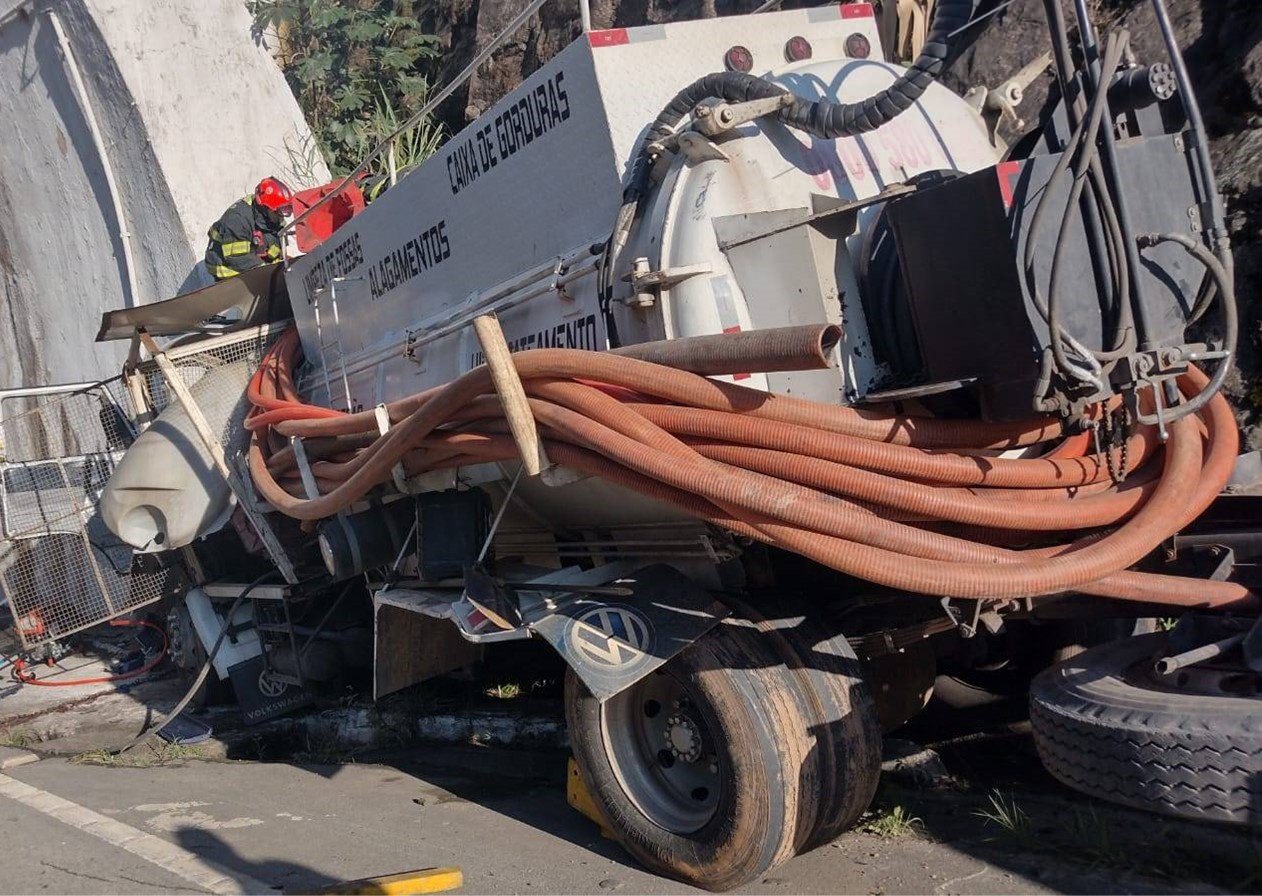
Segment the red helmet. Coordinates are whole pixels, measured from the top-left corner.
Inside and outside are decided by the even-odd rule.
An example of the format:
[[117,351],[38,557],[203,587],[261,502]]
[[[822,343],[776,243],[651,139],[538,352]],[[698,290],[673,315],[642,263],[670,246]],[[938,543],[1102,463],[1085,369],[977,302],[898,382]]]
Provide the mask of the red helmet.
[[289,187],[276,177],[268,177],[259,182],[254,193],[254,203],[275,212],[287,215],[292,214],[293,206],[293,194]]

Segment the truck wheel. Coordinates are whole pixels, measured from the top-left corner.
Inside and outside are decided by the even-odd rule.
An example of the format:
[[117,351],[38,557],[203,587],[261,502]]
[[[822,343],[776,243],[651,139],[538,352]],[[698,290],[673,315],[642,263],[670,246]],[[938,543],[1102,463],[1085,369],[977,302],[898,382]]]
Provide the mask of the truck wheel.
[[625,849],[652,872],[710,890],[723,891],[744,884],[791,856],[804,831],[813,830],[819,786],[813,762],[807,762],[807,731],[789,682],[773,649],[749,624],[727,619],[664,666],[601,705],[572,670],[566,674],[566,708],[571,744],[582,776],[611,829]]
[[1262,698],[1255,673],[1242,670],[1216,671],[1213,667],[1191,668],[1167,681],[1151,670],[1165,643],[1164,633],[1141,636],[1094,648],[1049,669],[1035,679],[1031,689],[1031,723],[1041,761],[1053,776],[1076,790],[1122,804],[1191,819],[1254,824],[1262,823]]
[[753,622],[769,640],[792,680],[809,735],[816,742],[810,753],[819,765],[818,775],[821,785],[816,823],[797,846],[801,853],[831,842],[847,830],[870,805],[880,777],[881,740],[878,710],[853,649],[842,633],[834,633],[805,613],[795,600],[785,597],[761,603],[758,610],[738,600],[723,598],[740,616]]

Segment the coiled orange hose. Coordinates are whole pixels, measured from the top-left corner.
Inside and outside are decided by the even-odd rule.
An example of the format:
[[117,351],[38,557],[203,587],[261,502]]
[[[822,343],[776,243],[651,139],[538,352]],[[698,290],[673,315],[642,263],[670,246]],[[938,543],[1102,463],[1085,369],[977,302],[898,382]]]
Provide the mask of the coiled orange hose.
[[[970,598],[1023,597],[1072,591],[1193,606],[1242,605],[1255,597],[1239,585],[1125,571],[1206,508],[1231,475],[1239,440],[1230,407],[1219,395],[1196,417],[1176,422],[1164,449],[1149,426],[1131,435],[1125,452],[1134,473],[1124,486],[1113,485],[1107,456],[1086,454],[1085,438],[1029,460],[980,456],[974,449],[1035,445],[1059,437],[1059,425],[1044,419],[1010,424],[912,417],[837,407],[751,390],[634,359],[570,350],[534,350],[513,356],[550,453],[558,462],[631,488],[740,534],[792,551],[854,576],[905,591]],[[346,414],[301,403],[292,384],[298,334],[291,330],[280,339],[250,383],[251,471],[260,494],[282,512],[304,521],[335,514],[389,479],[400,461],[411,474],[489,459],[508,460],[517,455],[503,428],[489,373],[481,367],[444,386],[391,404],[391,430],[379,438],[373,414]],[[930,530],[940,522],[987,529],[1067,533],[1111,527],[1068,544],[1019,552]],[[270,430],[284,436],[303,436],[321,460],[312,466],[323,493],[315,498],[298,497],[278,481],[295,469],[291,451],[270,451]],[[1205,387],[1205,375],[1191,370],[1179,385],[1190,396]]]

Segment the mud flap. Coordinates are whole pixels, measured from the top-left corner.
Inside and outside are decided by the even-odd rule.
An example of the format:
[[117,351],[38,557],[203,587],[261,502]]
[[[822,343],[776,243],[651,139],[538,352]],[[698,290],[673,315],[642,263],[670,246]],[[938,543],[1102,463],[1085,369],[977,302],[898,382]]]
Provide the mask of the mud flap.
[[232,666],[228,671],[245,725],[255,725],[284,715],[295,709],[306,706],[315,701],[313,695],[305,689],[275,678],[268,674],[264,656],[262,654]]
[[630,597],[611,599],[582,595],[548,595],[542,598],[523,591],[520,607],[530,629],[553,646],[601,703],[654,671],[716,625],[730,611],[689,578],[669,565],[654,565],[640,569],[609,583],[631,589]]

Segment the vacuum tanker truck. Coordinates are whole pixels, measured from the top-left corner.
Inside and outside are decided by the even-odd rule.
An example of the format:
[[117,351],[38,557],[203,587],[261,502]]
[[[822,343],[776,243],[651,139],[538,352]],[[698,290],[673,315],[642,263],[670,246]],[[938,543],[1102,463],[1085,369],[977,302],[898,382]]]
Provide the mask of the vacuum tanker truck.
[[[507,642],[537,643],[563,662],[569,739],[590,812],[648,869],[716,891],[737,886],[845,831],[870,804],[879,774],[882,735],[920,711],[932,691],[956,705],[1029,692],[1036,743],[1049,770],[1072,788],[1164,812],[1238,823],[1256,822],[1262,755],[1258,729],[1257,509],[1231,410],[1222,394],[1238,330],[1225,222],[1199,111],[1161,0],[1153,0],[1166,52],[1138,59],[1124,31],[1096,34],[1082,4],[1073,42],[1059,0],[1047,0],[1050,61],[961,98],[937,80],[974,13],[972,0],[940,0],[922,54],[905,66],[885,61],[872,6],[862,3],[585,33],[373,202],[338,217],[320,215],[358,187],[350,176],[295,222],[301,252],[286,262],[168,302],[106,314],[101,339],[132,339],[133,355],[119,380],[75,394],[114,435],[91,452],[87,528],[126,556],[113,591],[169,600],[178,660],[211,681],[229,678],[257,718],[285,709],[349,661],[370,664],[376,696],[474,664]],[[995,127],[1037,77],[1052,81],[1052,99],[1024,138],[1007,145]]]

